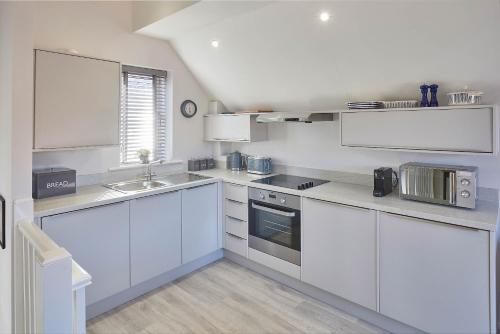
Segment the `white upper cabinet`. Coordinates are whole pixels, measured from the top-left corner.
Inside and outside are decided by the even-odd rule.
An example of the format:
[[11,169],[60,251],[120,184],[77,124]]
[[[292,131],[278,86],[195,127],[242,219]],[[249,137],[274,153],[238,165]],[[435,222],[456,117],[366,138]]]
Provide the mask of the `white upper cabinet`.
[[262,141],[267,139],[267,125],[258,123],[256,121],[257,115],[219,114],[217,115],[207,115],[204,117],[205,133],[205,140],[210,141],[244,142]]
[[119,145],[120,68],[120,63],[116,62],[40,50],[35,50],[35,94],[34,149],[58,149],[95,146]]
[[378,148],[396,150],[403,150],[450,153],[485,154],[497,154],[497,127],[496,112],[492,106],[478,106],[456,107],[451,106],[436,108],[419,108],[412,110],[386,110],[354,111],[341,113],[341,146]]

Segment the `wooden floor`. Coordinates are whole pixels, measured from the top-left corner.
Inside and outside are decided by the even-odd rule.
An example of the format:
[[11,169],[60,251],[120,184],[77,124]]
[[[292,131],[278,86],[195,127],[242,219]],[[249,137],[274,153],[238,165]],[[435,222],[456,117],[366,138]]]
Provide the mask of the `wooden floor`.
[[314,299],[227,260],[223,259],[180,279],[155,290],[114,310],[88,321],[87,326],[88,333],[246,333],[381,333],[381,330]]

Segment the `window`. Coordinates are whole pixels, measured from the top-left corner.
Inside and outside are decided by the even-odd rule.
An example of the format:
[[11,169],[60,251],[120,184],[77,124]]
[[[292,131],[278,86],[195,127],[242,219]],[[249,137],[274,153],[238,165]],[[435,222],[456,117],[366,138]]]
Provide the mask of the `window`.
[[151,160],[165,159],[167,158],[167,79],[167,71],[162,71],[123,65],[122,68],[122,82],[121,105],[120,128],[120,137],[121,151],[120,158],[121,164],[140,163],[137,153],[138,149],[146,149],[151,152],[150,157]]

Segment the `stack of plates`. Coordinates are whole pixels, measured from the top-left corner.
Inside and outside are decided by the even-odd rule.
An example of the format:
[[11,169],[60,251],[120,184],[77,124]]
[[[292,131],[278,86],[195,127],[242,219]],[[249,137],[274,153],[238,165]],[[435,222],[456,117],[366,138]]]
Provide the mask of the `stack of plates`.
[[383,102],[379,101],[366,101],[364,102],[347,102],[347,105],[348,109],[380,109],[384,107],[384,106]]

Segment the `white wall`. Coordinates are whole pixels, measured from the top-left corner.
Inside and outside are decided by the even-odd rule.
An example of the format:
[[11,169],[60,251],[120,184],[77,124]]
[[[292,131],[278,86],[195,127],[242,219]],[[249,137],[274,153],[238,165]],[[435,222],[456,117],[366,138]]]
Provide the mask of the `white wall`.
[[302,123],[294,124],[269,124],[269,141],[249,144],[233,144],[232,148],[248,154],[269,155],[275,163],[283,164],[301,167],[331,170],[349,171],[366,174],[373,174],[373,169],[383,166],[397,168],[400,164],[411,161],[457,164],[480,166],[479,177],[480,185],[484,187],[491,187],[500,188],[500,159],[495,157],[486,157],[398,152],[368,150],[364,149],[344,148],[340,147],[339,130],[339,122],[330,122],[306,124]]
[[[171,81],[173,120],[173,147],[172,158],[183,160],[193,157],[211,155],[212,146],[203,142],[203,130],[202,115],[207,112],[208,96],[175,52],[167,42],[132,33],[132,4],[128,2],[37,2],[34,29],[34,47],[46,49],[77,49],[80,54],[117,60],[125,64],[168,70]],[[33,166],[40,167],[59,165],[77,169],[78,174],[82,175],[107,172],[109,168],[119,167],[119,148],[107,148],[96,150],[87,150],[47,153],[37,153],[33,155]],[[191,99],[198,104],[198,114],[191,119],[184,118],[179,111],[180,105],[184,99]]]
[[[7,157],[11,157],[11,121],[12,117],[11,108],[12,103],[11,98],[11,57],[10,48],[12,41],[12,31],[8,14],[7,5],[4,3],[0,3],[0,157]],[[10,159],[6,158],[0,159],[0,192],[6,200],[7,205],[6,216],[8,223],[6,223],[7,248],[4,250],[0,249],[0,270],[4,273],[0,277],[0,311],[0,333],[9,333],[11,330],[12,311],[11,294],[12,254],[11,247],[11,217],[12,213],[11,206],[11,168]]]
[[[12,3],[0,3],[0,158],[0,193],[6,198],[6,250],[0,250],[0,308],[0,333],[11,333],[13,329],[13,319],[12,302],[14,282],[12,278],[13,269],[14,223],[19,217],[31,218],[32,213],[31,190],[31,159],[32,103],[33,62],[32,57],[32,14],[30,5],[22,6]],[[18,203],[23,203],[24,212],[19,211]]]
[[[419,85],[423,82],[437,82],[440,86],[441,103],[446,103],[443,93],[468,87],[485,91],[485,103],[500,103],[500,4],[498,0],[376,0],[362,1],[283,1],[273,2],[203,26],[198,29],[185,30],[171,37],[171,43],[193,72],[212,95],[233,110],[261,108],[283,111],[300,110],[321,110],[345,107],[344,103],[349,100],[419,98]],[[338,124],[321,124],[271,125],[271,141],[247,145],[239,144],[233,146],[247,153],[268,154],[281,163],[323,169],[350,170],[367,173],[382,165],[395,166],[411,160],[479,165],[481,186],[500,187],[500,158],[486,158],[382,152],[340,148],[338,144]],[[168,19],[142,29],[141,33],[170,36],[164,31],[168,26]],[[317,19],[322,9],[332,13],[332,19],[324,25]],[[212,39],[218,39],[221,45],[216,50],[209,45]],[[194,11],[197,3],[186,10]]]

